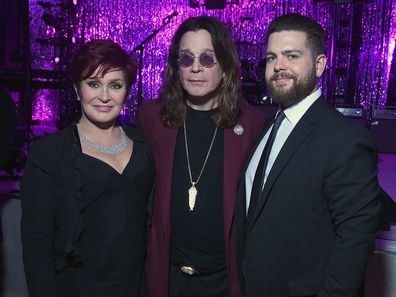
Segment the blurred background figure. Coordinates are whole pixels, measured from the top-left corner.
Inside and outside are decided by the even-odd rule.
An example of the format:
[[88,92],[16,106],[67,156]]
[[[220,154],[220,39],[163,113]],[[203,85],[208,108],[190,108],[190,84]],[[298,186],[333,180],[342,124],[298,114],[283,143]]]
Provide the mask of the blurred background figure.
[[15,105],[9,92],[0,84],[0,170],[7,168],[11,161],[13,153],[13,149],[16,127],[16,114]]

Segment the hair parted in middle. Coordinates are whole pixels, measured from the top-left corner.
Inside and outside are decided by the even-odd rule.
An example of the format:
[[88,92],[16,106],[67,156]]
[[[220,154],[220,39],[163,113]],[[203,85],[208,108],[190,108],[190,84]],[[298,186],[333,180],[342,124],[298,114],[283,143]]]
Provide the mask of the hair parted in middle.
[[160,98],[162,103],[161,112],[161,116],[165,126],[174,128],[180,127],[185,119],[187,108],[186,102],[188,94],[183,88],[179,76],[179,63],[178,63],[180,43],[183,35],[187,32],[192,31],[194,32],[203,29],[210,33],[215,55],[224,75],[216,91],[218,105],[216,110],[213,115],[214,122],[221,128],[229,127],[235,125],[239,112],[237,101],[241,96],[240,67],[238,55],[229,32],[225,25],[217,19],[209,16],[200,16],[198,17],[191,17],[186,20],[180,25],[172,39],[168,55],[168,60],[165,72],[164,82],[160,92]]

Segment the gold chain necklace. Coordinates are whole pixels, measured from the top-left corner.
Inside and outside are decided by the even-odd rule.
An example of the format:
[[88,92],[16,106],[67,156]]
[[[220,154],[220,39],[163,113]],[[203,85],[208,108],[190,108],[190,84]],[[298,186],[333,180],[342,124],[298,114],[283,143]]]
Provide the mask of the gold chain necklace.
[[183,124],[184,128],[184,132],[185,146],[187,162],[189,175],[191,186],[188,191],[189,199],[188,203],[189,203],[190,212],[191,211],[193,211],[195,204],[198,192],[196,187],[195,186],[199,181],[206,165],[208,159],[211,152],[212,147],[217,133],[218,128],[217,124],[212,138],[208,151],[206,155],[204,163],[198,176],[195,182],[193,181],[192,177],[190,161],[189,154],[187,137],[186,128],[186,124],[184,120]]

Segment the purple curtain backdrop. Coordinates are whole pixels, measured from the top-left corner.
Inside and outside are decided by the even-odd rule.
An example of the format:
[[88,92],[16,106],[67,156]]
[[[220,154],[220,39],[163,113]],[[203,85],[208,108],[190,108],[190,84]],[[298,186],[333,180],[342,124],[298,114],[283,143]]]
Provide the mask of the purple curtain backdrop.
[[[139,50],[133,50],[156,29],[161,29],[143,48],[142,59],[142,101],[155,99],[161,84],[167,53],[171,38],[179,24],[189,16],[210,15],[219,18],[230,28],[241,58],[246,59],[254,66],[265,56],[265,32],[270,21],[277,16],[290,12],[297,12],[314,18],[325,28],[327,35],[326,46],[329,63],[322,82],[322,87],[330,102],[337,104],[353,103],[366,109],[373,107],[384,107],[386,102],[389,72],[396,36],[396,2],[389,0],[377,0],[369,2],[349,3],[342,4],[329,1],[295,0],[286,1],[264,0],[240,0],[233,4],[228,4],[221,10],[207,10],[204,5],[204,0],[192,1],[201,4],[196,8],[190,7],[190,0],[98,0],[94,1],[80,0],[49,0],[38,6],[37,0],[30,0],[32,68],[62,71],[67,71],[67,66],[75,49],[86,41],[99,38],[112,39],[132,54],[139,58]],[[74,100],[73,92],[42,91],[33,103],[33,119],[54,122],[60,117],[60,104],[67,105],[68,100]],[[133,120],[136,112],[138,92],[138,84],[134,85],[123,112],[127,119]],[[51,25],[46,25],[42,19],[44,12],[53,16]],[[177,15],[167,19],[176,10]]]

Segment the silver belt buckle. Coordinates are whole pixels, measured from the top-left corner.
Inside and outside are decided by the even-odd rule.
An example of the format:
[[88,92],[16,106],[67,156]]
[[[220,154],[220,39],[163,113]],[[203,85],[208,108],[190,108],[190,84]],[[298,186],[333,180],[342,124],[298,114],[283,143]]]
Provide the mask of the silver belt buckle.
[[194,267],[188,266],[183,266],[185,265],[181,266],[180,265],[180,270],[184,273],[191,276],[198,274],[198,271],[193,268]]

